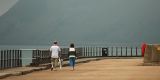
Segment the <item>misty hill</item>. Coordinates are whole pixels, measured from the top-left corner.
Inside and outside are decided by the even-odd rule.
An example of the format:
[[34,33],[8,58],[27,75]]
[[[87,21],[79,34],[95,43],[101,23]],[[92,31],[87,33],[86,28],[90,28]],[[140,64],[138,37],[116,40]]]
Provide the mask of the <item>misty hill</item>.
[[0,17],[0,44],[3,45],[46,45],[50,44],[52,40],[57,40],[61,42],[87,42],[91,41],[95,42],[104,41],[110,43],[140,43],[144,41],[150,43],[159,43],[160,39],[158,36],[160,34],[159,29],[160,31],[160,0],[19,0],[9,11]]

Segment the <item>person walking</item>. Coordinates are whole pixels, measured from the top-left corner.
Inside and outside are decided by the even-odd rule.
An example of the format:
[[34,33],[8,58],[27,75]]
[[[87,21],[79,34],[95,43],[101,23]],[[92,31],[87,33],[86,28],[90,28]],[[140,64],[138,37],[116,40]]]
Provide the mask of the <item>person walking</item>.
[[144,41],[141,46],[141,54],[143,58],[144,56],[147,45]]
[[56,70],[56,66],[58,65],[58,61],[60,54],[61,49],[60,48],[58,45],[58,42],[56,41],[55,40],[53,44],[50,48],[51,54],[51,72],[53,69]]
[[76,54],[76,50],[73,42],[72,44],[71,42],[70,47],[68,53],[69,59],[69,63],[72,68],[72,70],[74,70],[75,64]]

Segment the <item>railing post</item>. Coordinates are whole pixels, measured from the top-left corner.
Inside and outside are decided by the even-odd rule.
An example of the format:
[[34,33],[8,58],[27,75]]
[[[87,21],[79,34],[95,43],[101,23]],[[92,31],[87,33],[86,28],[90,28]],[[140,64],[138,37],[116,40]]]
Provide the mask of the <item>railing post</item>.
[[7,58],[6,53],[6,49],[4,52],[4,68],[8,67],[7,66],[7,59],[6,56]]
[[43,63],[47,63],[47,57],[46,59],[45,54],[47,54],[45,50],[41,50]]
[[9,50],[9,68],[13,67],[10,65],[12,64],[11,61],[12,61],[11,58],[11,50]]
[[136,48],[136,56],[138,56],[137,47]]
[[85,52],[85,47],[82,47],[82,55],[84,58]]
[[9,68],[9,62],[8,55],[9,57],[8,53],[8,50],[6,50],[6,68]]
[[84,57],[88,56],[87,55],[87,46],[85,46],[84,49]]
[[42,55],[42,59],[43,63],[47,63],[46,62],[47,58],[46,60],[45,55],[46,51],[45,50],[41,50]]
[[32,58],[33,56],[32,63],[31,65],[36,66],[40,65],[39,64],[39,56],[38,58],[39,54],[38,56],[38,50],[33,50],[32,56],[33,54]]
[[17,61],[16,63],[17,58],[17,54],[15,49],[14,51],[14,62],[15,60],[14,64],[15,66],[13,67],[17,67]]
[[118,47],[116,47],[116,56],[118,56]]
[[4,50],[2,50],[1,53],[1,69],[4,69]]
[[121,47],[121,57],[122,55],[122,45]]
[[42,55],[41,50],[38,50],[39,56],[39,61],[38,59],[40,65],[41,64],[43,63],[43,59]]
[[93,56],[95,57],[96,52],[95,51],[96,49],[94,45],[93,50]]
[[14,50],[15,53],[14,58],[15,63],[14,61],[15,66],[13,67],[17,67],[17,61],[16,63],[17,59],[17,52],[18,51]]
[[19,67],[19,50],[16,50],[16,55],[17,53],[16,58],[16,62],[17,66],[15,67]]
[[131,48],[131,58],[132,56],[132,46]]
[[87,57],[87,46],[85,46],[85,57]]
[[[46,55],[47,59],[47,63],[48,61],[50,64],[51,61],[51,57],[49,49],[47,52],[49,54]],[[62,56],[62,58],[63,58],[63,57]]]
[[34,50],[32,50],[32,63],[29,65],[32,65],[34,60]]
[[97,47],[95,47],[95,57],[97,57],[97,52],[98,54],[97,50]]
[[88,46],[86,46],[86,56],[85,57],[89,56],[88,55]]
[[2,61],[3,61],[2,58],[3,58],[2,55],[2,50],[0,50],[0,69],[2,69],[2,64],[3,66]]
[[11,54],[11,67],[13,67],[13,50],[10,50]]
[[19,59],[20,57],[19,64],[21,68],[22,65],[22,50],[19,50]]
[[15,67],[15,52],[16,51],[12,50],[12,67]]
[[95,57],[95,47],[93,45],[93,57]]
[[37,61],[37,67],[40,63],[40,54],[38,49],[37,51],[37,58],[36,63]]
[[91,46],[89,46],[89,58],[91,55]]
[[127,46],[126,48],[126,58],[127,56]]
[[11,66],[11,61],[10,56],[11,58],[10,50],[8,50],[7,54],[8,52],[8,68],[12,67]]
[[113,56],[113,47],[111,47],[111,56]]
[[99,47],[99,51],[98,56],[102,56],[100,55],[101,53],[101,47]]
[[89,49],[89,57],[93,56],[92,55],[92,46],[90,46]]

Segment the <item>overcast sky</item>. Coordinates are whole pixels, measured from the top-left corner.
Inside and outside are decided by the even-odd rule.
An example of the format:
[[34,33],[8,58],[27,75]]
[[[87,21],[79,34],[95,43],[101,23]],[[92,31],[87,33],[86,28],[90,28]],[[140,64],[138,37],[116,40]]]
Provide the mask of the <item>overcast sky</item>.
[[0,16],[7,12],[18,0],[0,0]]
[[[102,42],[104,41],[110,43],[139,43],[143,42],[154,43],[159,43],[160,39],[158,36],[160,33],[160,0],[18,0],[0,0],[0,5],[6,7],[0,9],[2,13],[7,12],[0,17],[0,35],[1,37],[0,44],[17,45],[33,45],[50,44],[52,40],[57,40],[61,42],[84,42]],[[3,1],[5,5],[1,3]],[[8,7],[12,5],[12,8]],[[16,1],[18,1],[16,5]]]

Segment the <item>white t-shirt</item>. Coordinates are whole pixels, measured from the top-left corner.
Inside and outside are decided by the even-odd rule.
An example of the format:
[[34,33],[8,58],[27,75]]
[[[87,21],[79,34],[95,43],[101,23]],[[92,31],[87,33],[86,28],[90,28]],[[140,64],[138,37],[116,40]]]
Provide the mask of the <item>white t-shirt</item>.
[[52,52],[51,57],[54,58],[58,58],[59,56],[58,57],[59,51],[61,51],[59,46],[54,45],[56,46],[51,46],[50,51]]

